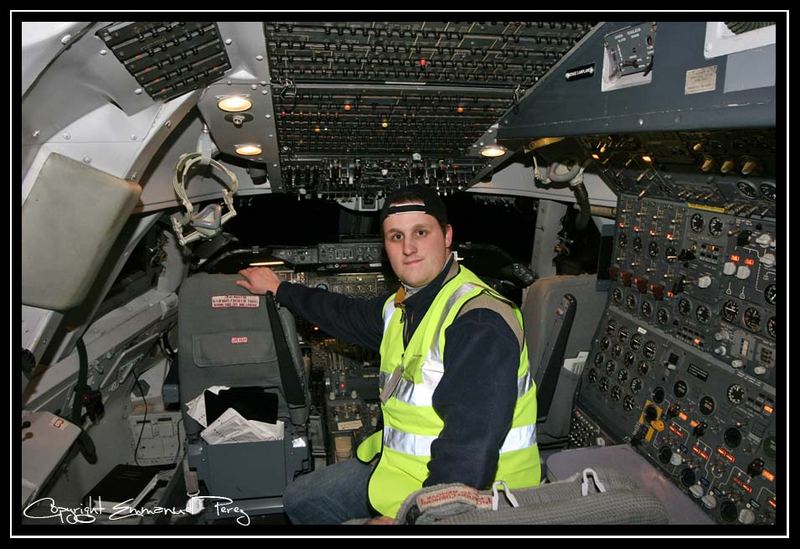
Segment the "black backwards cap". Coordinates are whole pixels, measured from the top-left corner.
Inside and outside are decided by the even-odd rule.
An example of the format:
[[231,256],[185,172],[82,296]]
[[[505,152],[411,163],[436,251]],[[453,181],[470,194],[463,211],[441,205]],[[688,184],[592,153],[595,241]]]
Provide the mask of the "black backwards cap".
[[437,219],[442,226],[446,226],[448,222],[446,208],[436,191],[428,187],[420,185],[413,185],[398,189],[387,197],[382,208],[380,218],[381,224],[390,215],[412,212],[420,212],[428,214]]

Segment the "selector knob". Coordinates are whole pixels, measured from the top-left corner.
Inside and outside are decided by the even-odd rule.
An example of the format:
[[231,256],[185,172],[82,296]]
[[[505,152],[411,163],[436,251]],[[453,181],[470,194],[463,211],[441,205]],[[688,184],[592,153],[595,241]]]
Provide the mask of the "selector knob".
[[336,395],[334,391],[331,391],[328,396],[329,398],[329,400],[336,400]]
[[743,368],[744,364],[744,362],[740,359],[736,359],[731,362],[731,366],[738,369],[741,368]]
[[697,284],[699,288],[707,288],[711,285],[712,281],[711,277],[707,275],[701,276],[698,280]]
[[754,369],[754,373],[757,375],[762,375],[766,374],[767,370],[767,368],[763,366],[756,366]]
[[714,349],[714,353],[720,356],[725,356],[727,353],[727,348],[723,346],[719,346]]
[[760,246],[765,248],[769,246],[771,239],[770,235],[765,233],[760,235],[760,236],[756,238],[756,243]]
[[776,261],[774,254],[768,253],[763,255],[761,259],[761,263],[767,267],[771,267],[775,265]]
[[693,428],[693,435],[697,438],[699,438],[704,435],[705,431],[708,426],[709,425],[705,422],[701,422]]
[[689,491],[692,496],[697,499],[701,498],[703,495],[704,491],[703,487],[699,484],[695,484],[689,488]]
[[678,466],[678,465],[682,464],[683,460],[680,454],[676,452],[673,452],[670,457],[670,464],[674,466]]
[[759,458],[755,458],[748,466],[747,471],[749,476],[754,477],[760,475],[764,469],[764,461]]
[[739,522],[746,524],[751,524],[755,522],[755,514],[751,509],[747,508],[743,508],[739,513],[738,518]]
[[701,500],[703,505],[708,509],[712,509],[716,507],[717,503],[717,499],[713,493],[709,491],[705,496],[703,496]]
[[750,277],[751,273],[750,267],[743,265],[739,266],[736,272],[736,277],[739,279],[744,280]]
[[730,276],[734,274],[735,274],[737,267],[735,263],[728,261],[724,263],[723,268],[723,274],[726,275]]

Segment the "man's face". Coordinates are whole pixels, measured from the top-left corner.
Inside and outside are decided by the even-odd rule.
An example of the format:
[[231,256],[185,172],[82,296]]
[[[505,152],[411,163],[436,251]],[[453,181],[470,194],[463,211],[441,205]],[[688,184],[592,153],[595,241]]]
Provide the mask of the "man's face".
[[452,228],[448,224],[444,233],[437,219],[428,214],[420,212],[409,212],[387,216],[383,223],[384,239],[386,251],[393,269],[400,280],[407,285],[414,287],[421,287],[432,281],[441,271],[449,254],[452,238]]

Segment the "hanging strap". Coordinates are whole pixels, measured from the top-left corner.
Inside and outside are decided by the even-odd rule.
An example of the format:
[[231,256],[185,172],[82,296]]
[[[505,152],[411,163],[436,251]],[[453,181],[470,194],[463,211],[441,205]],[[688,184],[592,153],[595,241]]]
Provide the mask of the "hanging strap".
[[[275,347],[278,360],[279,368],[284,394],[290,409],[304,407],[306,404],[304,392],[288,346],[273,294],[268,291],[265,296],[265,301],[270,324],[275,343]],[[304,419],[296,422],[292,413],[293,424],[305,424]]]

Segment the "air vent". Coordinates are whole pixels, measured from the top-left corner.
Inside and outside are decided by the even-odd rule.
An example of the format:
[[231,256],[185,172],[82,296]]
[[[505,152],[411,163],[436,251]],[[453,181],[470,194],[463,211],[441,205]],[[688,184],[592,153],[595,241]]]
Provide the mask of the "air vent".
[[158,100],[167,100],[207,85],[221,77],[231,66],[216,24],[212,22],[126,22],[112,24],[96,33],[106,44],[151,98]]
[[743,33],[775,25],[775,22],[724,22],[725,26],[733,33],[737,35],[743,34]]

